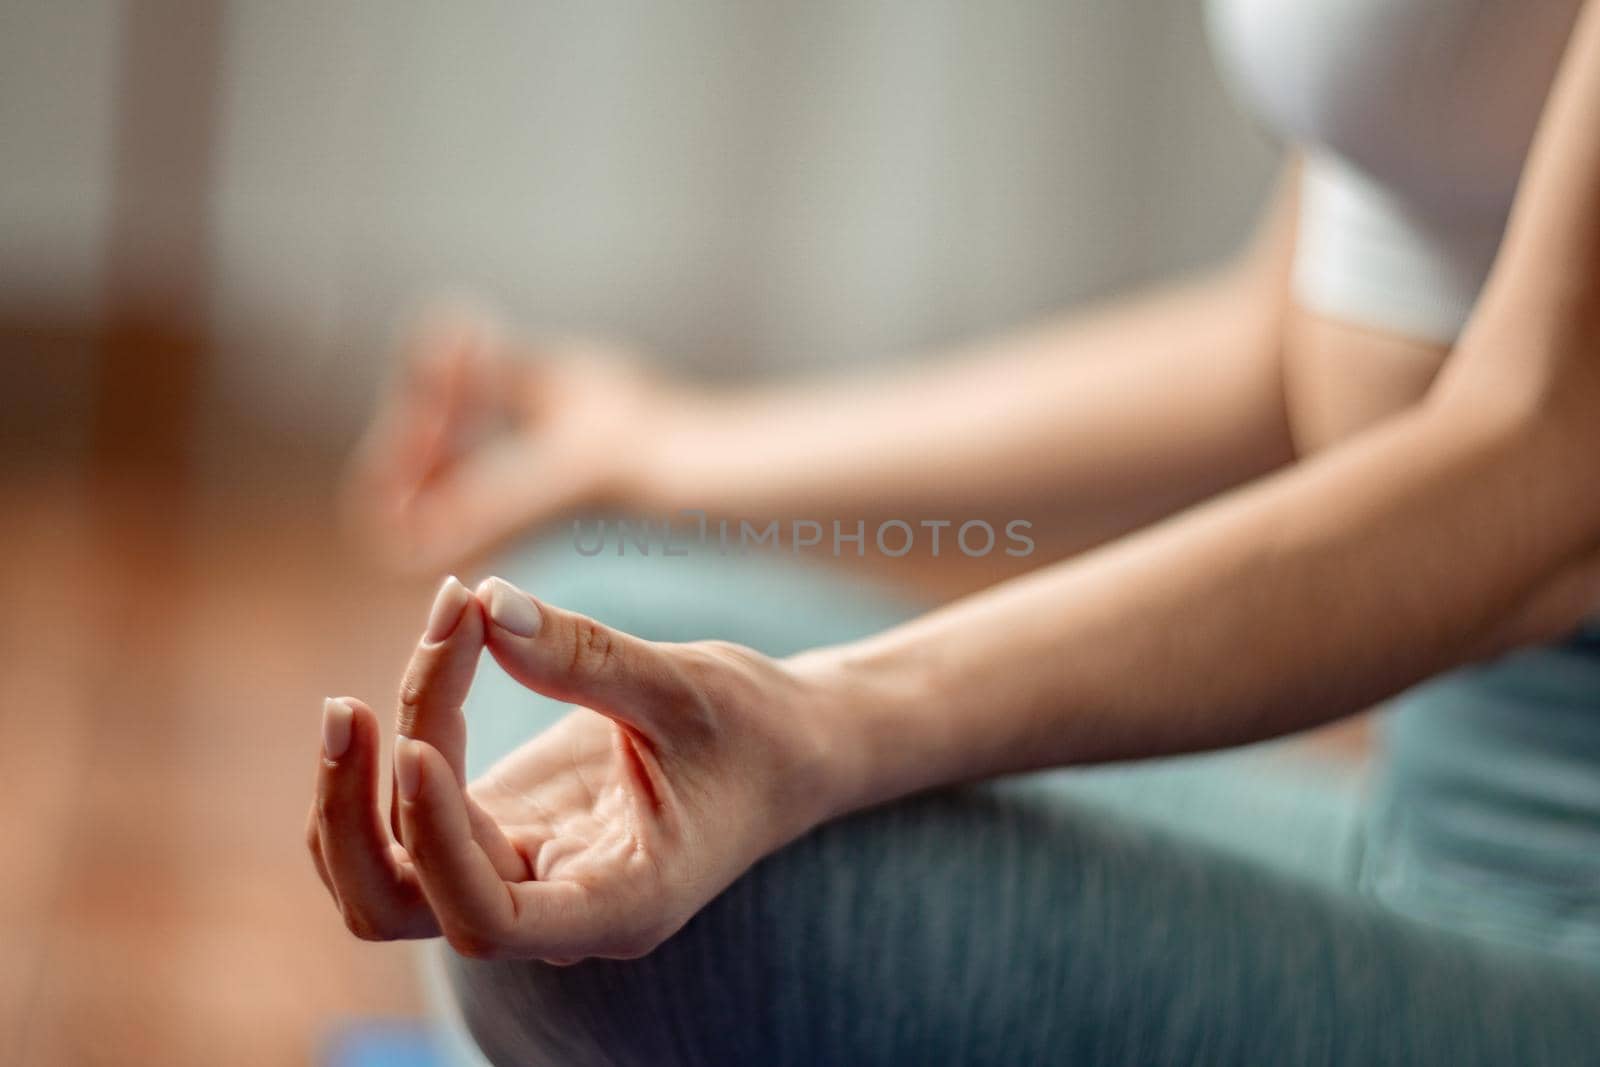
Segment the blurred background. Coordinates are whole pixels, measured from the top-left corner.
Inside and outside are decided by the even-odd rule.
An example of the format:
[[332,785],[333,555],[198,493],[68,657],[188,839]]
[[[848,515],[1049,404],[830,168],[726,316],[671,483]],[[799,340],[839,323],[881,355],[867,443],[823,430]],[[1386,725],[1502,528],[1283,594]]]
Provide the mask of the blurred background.
[[1239,242],[1269,185],[1277,150],[1231,108],[1210,67],[1199,5],[1171,0],[525,2],[330,0],[0,0],[0,715],[0,944],[0,1062],[22,1064],[294,1064],[322,1062],[353,1020],[412,1018],[420,1008],[407,950],[349,940],[302,851],[321,695],[351,691],[382,707],[421,623],[434,577],[388,577],[333,532],[330,502],[342,461],[394,364],[396,327],[441,291],[485,297],[530,336],[583,330],[623,339],[684,374],[729,379],[856,370],[925,353],[1207,262]]

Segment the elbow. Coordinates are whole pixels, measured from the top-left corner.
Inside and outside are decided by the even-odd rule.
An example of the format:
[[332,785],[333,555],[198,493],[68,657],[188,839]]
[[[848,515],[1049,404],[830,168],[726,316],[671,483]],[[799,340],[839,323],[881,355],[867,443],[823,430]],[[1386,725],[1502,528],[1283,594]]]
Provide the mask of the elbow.
[[1487,462],[1472,469],[1500,486],[1500,521],[1512,535],[1503,557],[1522,557],[1529,565],[1514,608],[1473,659],[1560,638],[1600,611],[1600,346],[1586,359],[1563,362],[1513,358],[1487,361],[1441,380],[1426,405],[1440,430]]
[[1476,460],[1458,469],[1453,478],[1488,487],[1496,506],[1480,512],[1473,524],[1456,528],[1462,539],[1486,538],[1498,547],[1480,563],[1484,573],[1500,573],[1505,583],[1493,599],[1496,606],[1462,655],[1463,663],[1491,659],[1523,648],[1561,640],[1600,612],[1600,438],[1595,432],[1600,420],[1591,406],[1588,414],[1559,390],[1527,387],[1523,382],[1508,382],[1502,391],[1464,392],[1430,402],[1429,416],[1440,431]]
[[1600,305],[1588,299],[1560,314],[1525,291],[1500,288],[1488,292],[1428,397],[1432,405],[1465,422],[1481,424],[1485,429],[1559,450],[1600,458]]
[[1469,329],[1425,401],[1434,416],[1501,450],[1508,450],[1528,464],[1530,473],[1573,495],[1591,499],[1600,513],[1600,493],[1594,492],[1600,479],[1600,330],[1573,331],[1541,328],[1533,318],[1526,329],[1511,330],[1497,323],[1488,327]]
[[1432,418],[1451,435],[1493,455],[1500,467],[1522,480],[1522,490],[1548,500],[1567,526],[1590,544],[1600,546],[1600,382],[1600,331],[1577,331],[1543,326],[1538,318],[1524,318],[1528,328],[1513,332],[1497,324],[1510,320],[1500,315],[1488,329],[1470,328],[1424,402]]

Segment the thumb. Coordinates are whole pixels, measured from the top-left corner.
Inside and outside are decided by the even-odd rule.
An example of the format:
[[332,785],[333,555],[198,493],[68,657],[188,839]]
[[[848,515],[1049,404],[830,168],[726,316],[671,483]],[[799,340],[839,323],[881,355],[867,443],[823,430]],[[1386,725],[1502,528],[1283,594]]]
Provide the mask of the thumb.
[[673,716],[692,698],[691,689],[678,666],[662,646],[611,628],[585,616],[545,604],[497,576],[480,583],[475,594],[486,615],[485,640],[491,654],[505,671],[527,688],[561,701],[584,705],[635,728],[652,740],[660,741]]

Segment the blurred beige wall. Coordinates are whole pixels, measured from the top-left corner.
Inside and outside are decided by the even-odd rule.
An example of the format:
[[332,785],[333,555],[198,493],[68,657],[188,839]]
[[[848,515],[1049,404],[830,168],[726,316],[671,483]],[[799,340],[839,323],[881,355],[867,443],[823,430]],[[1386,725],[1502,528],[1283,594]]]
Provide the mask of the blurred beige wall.
[[[59,323],[78,323],[86,333],[98,326],[112,155],[117,47],[121,28],[116,0],[55,3],[50,0],[0,0],[0,321],[36,324],[47,334]],[[0,438],[6,448],[23,438],[47,437],[74,459],[86,446],[90,393],[94,385],[94,351],[82,342],[50,343],[27,359],[8,346],[0,373]]]
[[[543,0],[533,1],[236,0],[225,4],[209,225],[215,271],[202,314],[214,337],[198,451],[211,478],[233,477],[260,444],[289,439],[325,451],[348,441],[387,366],[393,318],[439,288],[483,293],[533,329],[591,329],[631,339],[696,372],[734,374],[845,366],[943,344],[1210,259],[1239,240],[1270,179],[1276,153],[1225,100],[1209,64],[1198,3],[1187,0],[790,0],[780,3]],[[99,299],[122,3],[0,0],[0,310],[45,306],[93,318]],[[68,412],[94,368],[65,368],[43,385]]]

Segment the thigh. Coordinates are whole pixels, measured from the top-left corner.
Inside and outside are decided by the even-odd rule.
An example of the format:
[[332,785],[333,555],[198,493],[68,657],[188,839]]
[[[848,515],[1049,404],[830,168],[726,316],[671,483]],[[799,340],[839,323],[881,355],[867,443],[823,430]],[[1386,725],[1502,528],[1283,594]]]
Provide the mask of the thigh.
[[1045,775],[919,798],[830,824],[760,864],[654,953],[637,962],[590,961],[565,969],[534,963],[451,960],[451,978],[465,1018],[495,1064],[1433,1064],[1572,1063],[1600,1042],[1595,976],[1564,963],[1420,926],[1347,892],[1279,872],[1238,854],[1076,797]]
[[1087,813],[1097,810],[1261,866],[1270,872],[1342,890],[1353,890],[1361,880],[1368,820],[1364,769],[1353,762],[1335,762],[1307,752],[1300,742],[1288,740],[1227,751],[1126,764],[1073,769],[1039,777],[1036,788],[1075,804]]

